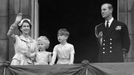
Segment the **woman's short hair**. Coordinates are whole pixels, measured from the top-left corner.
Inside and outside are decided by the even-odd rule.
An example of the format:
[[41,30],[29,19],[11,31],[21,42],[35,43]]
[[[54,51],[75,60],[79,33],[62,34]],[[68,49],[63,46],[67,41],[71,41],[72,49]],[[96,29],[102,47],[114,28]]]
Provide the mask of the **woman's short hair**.
[[20,32],[22,32],[21,29],[21,28],[23,24],[24,23],[28,23],[30,27],[31,30],[32,26],[32,23],[31,25],[30,19],[26,18],[22,19],[18,25],[18,28]]

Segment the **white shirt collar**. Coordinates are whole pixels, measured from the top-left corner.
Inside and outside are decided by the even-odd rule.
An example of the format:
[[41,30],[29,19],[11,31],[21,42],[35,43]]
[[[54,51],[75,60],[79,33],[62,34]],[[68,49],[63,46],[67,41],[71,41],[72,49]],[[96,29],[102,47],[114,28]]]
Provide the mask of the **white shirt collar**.
[[[108,25],[109,25],[110,28],[112,21],[113,23],[114,18],[112,17],[109,21]],[[107,22],[108,21],[105,21],[105,27]]]

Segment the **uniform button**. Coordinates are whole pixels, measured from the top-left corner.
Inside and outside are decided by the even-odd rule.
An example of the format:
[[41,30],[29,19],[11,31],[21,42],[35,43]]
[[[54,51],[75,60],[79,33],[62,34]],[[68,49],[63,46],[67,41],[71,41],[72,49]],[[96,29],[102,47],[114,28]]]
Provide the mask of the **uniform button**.
[[111,45],[112,45],[111,41],[110,44]]
[[110,38],[110,41],[112,41],[112,38]]
[[104,42],[106,41],[104,40],[103,40]]
[[103,49],[104,50],[105,50],[104,46]]
[[112,49],[112,47],[109,48]]
[[105,52],[101,52],[104,54],[105,54]]
[[103,46],[105,46],[105,43],[103,43]]
[[110,52],[111,53],[112,53],[111,49]]

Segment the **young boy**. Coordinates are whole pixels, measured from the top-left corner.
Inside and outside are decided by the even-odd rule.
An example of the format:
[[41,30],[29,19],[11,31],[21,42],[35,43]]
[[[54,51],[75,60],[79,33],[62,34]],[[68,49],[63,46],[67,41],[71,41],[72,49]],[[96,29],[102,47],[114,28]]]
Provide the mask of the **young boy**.
[[35,65],[48,65],[51,60],[51,52],[47,52],[46,50],[49,46],[50,42],[46,36],[40,36],[37,40],[37,46],[36,59]]
[[56,57],[58,59],[57,62],[57,64],[73,64],[74,60],[74,53],[75,55],[74,46],[73,45],[67,42],[67,40],[69,36],[69,31],[68,33],[67,29],[63,28],[58,30],[58,35],[57,36],[59,37],[57,37],[60,44],[58,44],[54,47],[53,52],[52,60],[50,64],[51,65],[53,65],[55,63]]

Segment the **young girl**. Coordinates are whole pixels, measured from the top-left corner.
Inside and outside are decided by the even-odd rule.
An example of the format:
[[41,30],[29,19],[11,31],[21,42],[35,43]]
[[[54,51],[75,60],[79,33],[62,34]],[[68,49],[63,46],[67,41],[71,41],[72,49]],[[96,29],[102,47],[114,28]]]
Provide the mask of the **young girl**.
[[51,52],[47,52],[46,50],[49,46],[50,42],[46,36],[40,36],[37,40],[37,47],[36,60],[35,65],[48,65],[51,60]]
[[67,29],[63,28],[61,29],[59,29],[58,34],[58,40],[60,43],[61,44],[57,44],[54,48],[53,53],[52,60],[50,64],[51,65],[53,65],[55,63],[56,57],[58,59],[57,64],[73,64],[75,51],[74,50],[74,46],[71,44],[67,42],[67,40],[69,36],[69,31],[68,33]]

